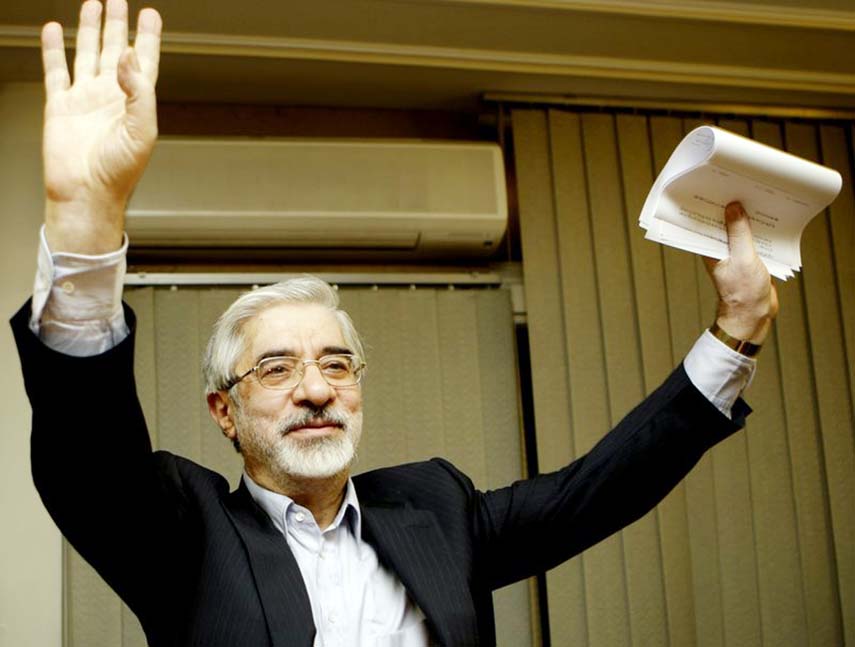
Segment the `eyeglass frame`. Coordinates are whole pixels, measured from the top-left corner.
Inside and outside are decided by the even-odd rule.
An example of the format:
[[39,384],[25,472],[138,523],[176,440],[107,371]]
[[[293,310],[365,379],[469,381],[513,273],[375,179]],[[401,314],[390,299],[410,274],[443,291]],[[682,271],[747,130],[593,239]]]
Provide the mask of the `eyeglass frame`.
[[[281,355],[266,357],[259,360],[257,364],[241,375],[227,382],[222,390],[227,391],[234,387],[251,374],[256,373],[263,363],[273,360],[286,358],[296,360],[300,365],[300,373],[299,380],[293,386],[282,388],[275,388],[264,385],[260,379],[256,376],[257,381],[262,388],[275,391],[288,391],[298,388],[305,377],[305,369],[307,365],[317,365],[322,378],[327,385],[335,389],[344,388],[351,388],[360,384],[367,364],[356,355],[352,353],[332,353],[316,359],[304,359],[288,355]],[[330,357],[348,357],[355,363],[356,383],[345,385],[334,385],[329,383],[320,367],[321,362]]]

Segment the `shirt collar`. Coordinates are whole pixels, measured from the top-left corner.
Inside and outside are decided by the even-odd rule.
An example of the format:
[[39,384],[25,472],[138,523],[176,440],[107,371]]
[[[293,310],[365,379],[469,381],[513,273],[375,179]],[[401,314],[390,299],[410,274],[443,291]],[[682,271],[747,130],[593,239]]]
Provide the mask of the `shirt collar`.
[[[253,499],[268,515],[276,528],[287,537],[287,512],[291,505],[296,505],[294,501],[286,495],[269,490],[259,485],[244,470],[243,480]],[[361,512],[355,488],[352,479],[348,478],[346,485],[345,494],[340,507],[328,531],[338,527],[345,519],[346,525],[357,539],[361,538]]]

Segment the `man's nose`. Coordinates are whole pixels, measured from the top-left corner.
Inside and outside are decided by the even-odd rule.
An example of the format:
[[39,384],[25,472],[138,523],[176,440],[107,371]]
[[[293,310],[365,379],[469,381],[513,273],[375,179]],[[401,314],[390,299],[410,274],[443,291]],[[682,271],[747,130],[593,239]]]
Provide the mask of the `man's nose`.
[[309,402],[315,405],[323,405],[335,398],[335,389],[328,384],[323,377],[319,367],[315,364],[309,364],[304,366],[302,378],[300,382],[292,392],[292,397],[295,402]]

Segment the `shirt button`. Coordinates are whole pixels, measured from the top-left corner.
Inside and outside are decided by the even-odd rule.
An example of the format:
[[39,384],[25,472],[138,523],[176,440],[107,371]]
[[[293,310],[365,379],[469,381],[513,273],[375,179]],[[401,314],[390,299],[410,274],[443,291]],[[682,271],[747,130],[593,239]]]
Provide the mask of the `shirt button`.
[[302,512],[298,512],[295,514],[295,518],[297,522],[302,523],[305,521],[305,514]]
[[67,294],[71,294],[74,292],[75,288],[74,284],[70,281],[66,281],[62,283],[61,289]]
[[335,613],[331,613],[328,618],[330,624],[334,624],[336,623],[338,619],[336,614]]

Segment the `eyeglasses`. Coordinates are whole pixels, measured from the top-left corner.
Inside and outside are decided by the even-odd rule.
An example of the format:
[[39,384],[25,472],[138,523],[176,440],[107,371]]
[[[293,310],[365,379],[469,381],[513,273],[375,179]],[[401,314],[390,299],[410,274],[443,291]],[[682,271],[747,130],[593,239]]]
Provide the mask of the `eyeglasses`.
[[359,383],[366,365],[353,355],[347,354],[325,355],[317,360],[285,356],[270,357],[263,359],[255,366],[240,376],[231,380],[224,386],[224,390],[228,390],[254,372],[261,387],[277,390],[286,390],[295,388],[302,382],[306,365],[315,364],[326,383],[335,388],[352,387]]

